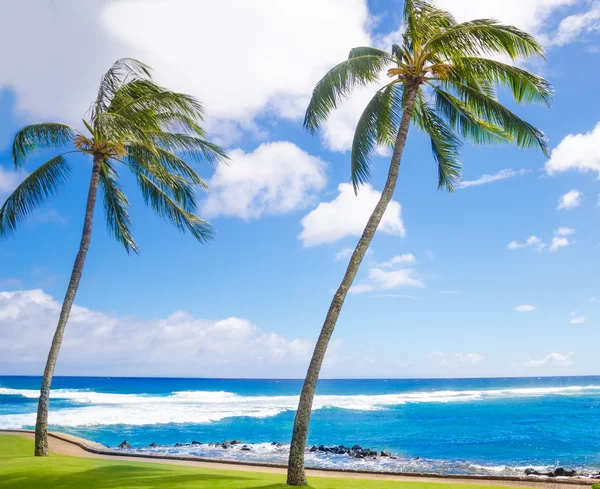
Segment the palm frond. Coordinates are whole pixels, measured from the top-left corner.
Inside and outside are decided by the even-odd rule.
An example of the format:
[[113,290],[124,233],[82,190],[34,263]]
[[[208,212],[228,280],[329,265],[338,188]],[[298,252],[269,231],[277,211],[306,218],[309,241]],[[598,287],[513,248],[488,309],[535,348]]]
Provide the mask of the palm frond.
[[151,206],[155,212],[167,221],[175,225],[180,231],[184,231],[188,230],[195,238],[202,242],[208,241],[213,238],[213,233],[209,224],[194,214],[185,210],[179,205],[156,184],[149,178],[141,172],[137,172],[136,175],[138,183],[146,204]]
[[113,98],[119,89],[127,80],[131,81],[139,79],[151,79],[150,67],[143,63],[132,58],[123,58],[116,61],[110,69],[102,77],[96,100],[94,104],[90,107],[92,121],[95,121],[98,115],[106,112]]
[[131,233],[132,223],[128,211],[129,202],[126,196],[123,192],[118,181],[118,173],[110,161],[106,160],[102,164],[99,183],[104,195],[104,206],[107,224],[109,232],[116,240],[122,244],[127,252],[139,253],[139,249]]
[[98,115],[95,121],[94,127],[96,132],[96,136],[99,140],[113,143],[118,142],[125,144],[143,145],[149,148],[153,152],[153,143],[152,139],[144,130],[140,128],[140,124],[134,123],[125,117],[118,114],[106,112]]
[[[153,155],[145,146],[129,146],[128,151],[129,155],[124,162],[133,172],[137,176],[138,172],[150,179],[165,192],[174,198],[178,204],[182,206],[186,211],[195,212],[196,207],[195,190],[194,182],[171,171],[164,164],[171,165],[175,161],[166,162],[165,160],[170,158],[164,154]],[[197,175],[197,179],[201,179]]]
[[444,90],[434,87],[435,101],[438,112],[444,116],[449,122],[452,128],[456,131],[468,142],[479,145],[494,144],[500,144],[512,142],[511,136],[499,126],[481,118],[465,103]]
[[389,63],[390,58],[379,55],[371,54],[353,57],[339,64],[333,68],[318,82],[313,91],[304,119],[304,127],[314,134],[328,117],[329,113],[351,94],[352,90],[358,86],[365,86],[377,80],[382,71]]
[[460,160],[460,155],[461,143],[454,131],[446,124],[442,118],[437,115],[434,108],[429,106],[423,94],[419,93],[415,104],[413,121],[415,121],[415,125],[430,137],[432,152],[438,167],[438,189],[446,188],[449,192],[453,191],[456,185],[460,180],[462,175],[462,164]]
[[66,124],[50,122],[32,124],[24,127],[16,134],[13,144],[12,153],[14,165],[17,167],[22,165],[30,154],[34,153],[40,149],[53,147],[57,148],[62,147],[72,142],[76,135],[77,131],[72,127]]
[[219,146],[202,138],[185,134],[166,132],[151,132],[147,134],[154,140],[155,145],[168,151],[179,153],[197,162],[205,161],[212,165],[225,162],[228,158],[226,151]]
[[[520,118],[496,100],[489,97],[477,90],[464,84],[453,82],[451,85],[458,93],[463,104],[474,114],[479,118],[501,128],[504,134],[520,148],[540,148],[544,154],[549,157],[548,141],[544,133],[529,123]],[[453,97],[439,88],[435,88],[436,94],[445,93],[445,99]]]
[[545,79],[520,68],[503,63],[492,59],[471,57],[461,57],[453,62],[449,72],[450,77],[461,81],[469,78],[473,78],[481,82],[486,82],[492,84],[500,84],[509,88],[516,102],[523,102],[527,103],[540,102],[550,106],[554,92],[550,83]]
[[535,56],[544,57],[544,48],[529,34],[513,26],[501,24],[497,21],[492,19],[480,19],[456,25],[438,34],[429,41],[426,48],[429,52],[441,54],[451,59],[461,56],[469,56],[478,57],[499,54],[508,55],[511,59],[524,58]]
[[371,173],[370,169],[374,150],[377,145],[393,145],[400,120],[402,111],[402,99],[403,89],[401,84],[391,83],[378,91],[366,106],[356,126],[352,145],[351,162],[351,180],[356,194],[358,192],[359,186],[369,181]]
[[430,39],[441,32],[448,29],[456,24],[454,17],[448,12],[438,8],[431,3],[425,0],[405,0],[403,13],[405,28],[403,36],[405,47],[412,51],[419,50]]
[[13,192],[6,200],[0,210],[0,237],[14,233],[20,223],[26,219],[37,207],[55,193],[58,188],[70,177],[70,166],[67,160],[62,154],[51,159],[31,173]]

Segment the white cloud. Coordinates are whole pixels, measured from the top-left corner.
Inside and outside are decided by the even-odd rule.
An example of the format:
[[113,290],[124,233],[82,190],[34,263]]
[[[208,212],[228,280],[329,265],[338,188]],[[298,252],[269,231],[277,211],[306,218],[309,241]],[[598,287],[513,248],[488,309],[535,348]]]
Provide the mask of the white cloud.
[[576,230],[572,228],[564,227],[560,227],[554,232],[555,236],[552,241],[549,252],[555,252],[562,248],[563,248],[575,243],[576,242],[567,237],[570,236],[576,232]]
[[[365,0],[301,0],[248,2],[244,0],[129,0],[98,2],[63,1],[59,2],[38,2],[34,0],[23,0],[9,5],[4,2],[0,8],[2,23],[0,39],[7,46],[24,32],[36,33],[19,43],[18,49],[4,50],[0,55],[3,69],[0,75],[0,85],[14,88],[17,94],[19,107],[36,119],[48,117],[79,121],[93,99],[99,77],[117,57],[128,56],[139,58],[154,68],[157,80],[170,88],[194,95],[204,102],[209,116],[229,121],[243,122],[268,113],[296,119],[302,115],[314,84],[333,65],[346,58],[350,47],[369,44],[371,40],[367,30],[369,15]],[[306,35],[306,25],[311,25],[311,36]]]
[[571,313],[571,317],[570,324],[574,325],[578,325],[586,323],[585,322],[585,316],[584,316],[579,313],[575,311]]
[[[349,236],[360,236],[382,193],[373,189],[371,185],[364,185],[356,196],[351,184],[340,184],[338,188],[339,194],[335,199],[329,202],[322,202],[312,211],[302,219],[301,223],[303,228],[299,236],[305,247],[334,242]],[[391,201],[381,222],[378,231],[397,236],[405,236],[405,230],[401,215],[401,205],[396,201]]]
[[399,287],[416,287],[423,288],[424,286],[423,282],[415,276],[415,269],[387,270],[375,267],[369,270],[369,277],[376,285],[379,290],[387,290]]
[[382,268],[391,268],[397,265],[410,265],[416,263],[416,259],[415,255],[408,253],[410,254],[404,254],[395,256],[389,260],[386,261],[378,265]]
[[[311,351],[311,342],[298,339],[288,339],[271,332],[264,332],[247,319],[232,317],[219,320],[198,319],[183,311],[178,311],[163,319],[145,320],[102,313],[74,305],[61,349],[59,369],[73,373],[81,366],[98,374],[148,374],[201,376],[206,375],[236,375],[243,366],[245,374],[252,376],[271,376],[274,363],[283,369],[291,359],[297,368],[305,362]],[[10,366],[30,364],[41,365],[46,355],[55,327],[61,304],[39,289],[0,293],[0,362]]]
[[552,42],[557,45],[563,45],[576,40],[584,33],[591,33],[600,30],[600,2],[594,0],[589,11],[582,13],[571,15],[565,18],[560,22],[557,33]]
[[556,230],[554,234],[558,236],[568,236],[576,233],[576,229],[567,227],[561,227]]
[[567,171],[578,171],[583,172],[596,171],[600,175],[600,122],[590,131],[583,134],[571,134],[565,137],[552,152],[550,160],[545,165],[545,169],[548,174],[551,175]]
[[231,161],[227,164],[219,165],[209,183],[210,191],[203,205],[203,214],[209,217],[221,215],[240,217],[246,219],[257,218],[264,214],[280,214],[306,207],[314,200],[316,191],[320,190],[326,185],[325,164],[320,158],[308,154],[292,143],[285,141],[262,144],[250,154],[238,149],[230,152]]
[[457,363],[465,364],[476,365],[480,363],[484,360],[484,356],[480,354],[476,353],[466,353],[460,352],[454,354],[454,358],[459,362]]
[[441,8],[448,10],[453,13],[459,22],[471,20],[478,18],[493,18],[518,27],[534,34],[539,34],[551,14],[560,8],[574,4],[579,0],[487,0],[483,1],[461,0],[437,0],[436,4]]
[[451,364],[455,366],[466,365],[476,365],[481,363],[485,357],[478,353],[465,353],[461,352],[450,354],[441,351],[438,351],[430,353],[427,357],[439,361],[440,365],[446,366]]
[[530,236],[525,242],[521,243],[516,241],[513,241],[507,245],[508,249],[519,249],[523,248],[530,247],[540,253],[545,249],[546,245],[541,239],[535,236]]
[[527,304],[523,304],[525,305],[520,305],[516,307],[515,306],[515,311],[520,312],[531,312],[536,310],[537,309],[536,306],[531,305]]
[[28,174],[21,170],[12,171],[4,168],[0,165],[0,204],[3,203],[4,198],[6,198],[21,182]]
[[537,368],[545,366],[554,366],[563,367],[570,366],[573,362],[572,358],[574,354],[571,352],[567,354],[556,353],[552,353],[543,358],[539,360],[529,360],[521,365],[525,367]]
[[560,197],[557,209],[571,209],[579,206],[582,201],[583,193],[577,189],[574,189],[564,194]]
[[359,294],[369,292],[373,290],[373,286],[368,284],[355,284],[357,285],[352,285],[349,290],[349,293],[354,294]]
[[468,188],[468,187],[481,185],[493,182],[527,174],[529,170],[522,169],[520,170],[504,169],[494,174],[486,174],[475,180],[468,181],[464,181],[460,182],[458,188]]
[[[561,227],[554,232],[554,237],[549,248],[549,252],[555,252],[562,248],[575,243],[576,242],[568,237],[576,232],[575,228]],[[520,249],[530,247],[539,253],[541,253],[546,250],[547,246],[545,242],[536,236],[531,236],[524,242],[513,241],[507,245],[509,249]]]
[[590,296],[589,301],[594,303],[595,301],[596,303],[597,298],[595,297],[591,297]]

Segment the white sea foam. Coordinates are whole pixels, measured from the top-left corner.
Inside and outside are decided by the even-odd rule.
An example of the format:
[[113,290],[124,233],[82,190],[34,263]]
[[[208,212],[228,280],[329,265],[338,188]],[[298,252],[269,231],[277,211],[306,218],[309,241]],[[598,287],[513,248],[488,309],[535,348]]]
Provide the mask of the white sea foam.
[[[245,396],[223,391],[185,391],[164,395],[103,393],[85,390],[59,389],[52,391],[51,398],[71,401],[75,406],[51,411],[50,420],[51,425],[67,427],[122,424],[129,425],[146,425],[176,423],[209,423],[232,417],[268,418],[296,408],[298,400],[297,396]],[[585,395],[600,391],[600,385],[583,386],[515,388],[509,389],[445,391],[430,391],[377,395],[323,395],[315,397],[314,409],[333,408],[367,411],[410,403],[439,403],[483,401],[493,399],[535,397],[551,395]],[[34,425],[35,413],[22,414],[8,414],[0,416],[0,428],[18,428]],[[34,399],[39,395],[36,390],[0,388],[0,395],[17,395]]]

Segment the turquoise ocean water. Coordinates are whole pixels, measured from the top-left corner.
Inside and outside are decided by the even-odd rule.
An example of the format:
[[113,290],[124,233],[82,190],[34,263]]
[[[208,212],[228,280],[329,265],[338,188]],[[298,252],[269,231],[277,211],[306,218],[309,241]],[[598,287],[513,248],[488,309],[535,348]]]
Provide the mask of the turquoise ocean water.
[[[600,472],[600,377],[558,377],[550,378],[371,380],[323,380],[319,382],[308,445],[354,445],[393,452],[394,458],[359,460],[348,456],[307,452],[307,464],[314,465],[379,470],[498,474],[521,474],[527,466],[543,470],[560,466],[590,473]],[[49,418],[53,429],[85,437],[113,447],[127,438],[135,450],[162,451],[244,460],[285,461],[301,380],[285,380],[55,377]],[[34,423],[39,377],[0,377],[0,428],[30,428]],[[207,443],[240,439],[251,449],[211,447]],[[203,443],[176,447],[175,443],[190,444],[193,440]],[[148,449],[151,442],[162,446]]]

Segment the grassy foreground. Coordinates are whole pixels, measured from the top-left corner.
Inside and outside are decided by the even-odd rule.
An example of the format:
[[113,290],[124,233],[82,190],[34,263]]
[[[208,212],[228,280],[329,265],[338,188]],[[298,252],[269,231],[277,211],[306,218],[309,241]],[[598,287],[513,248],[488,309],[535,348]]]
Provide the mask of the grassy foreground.
[[[169,489],[243,489],[279,489],[286,488],[284,475],[209,469],[142,462],[127,462],[93,459],[55,455],[45,458],[33,458],[33,441],[18,436],[0,435],[0,488],[35,489],[148,489],[152,488]],[[360,479],[340,479],[312,477],[308,482],[316,489],[457,489],[494,489],[495,486],[488,486],[410,482],[381,481]]]

